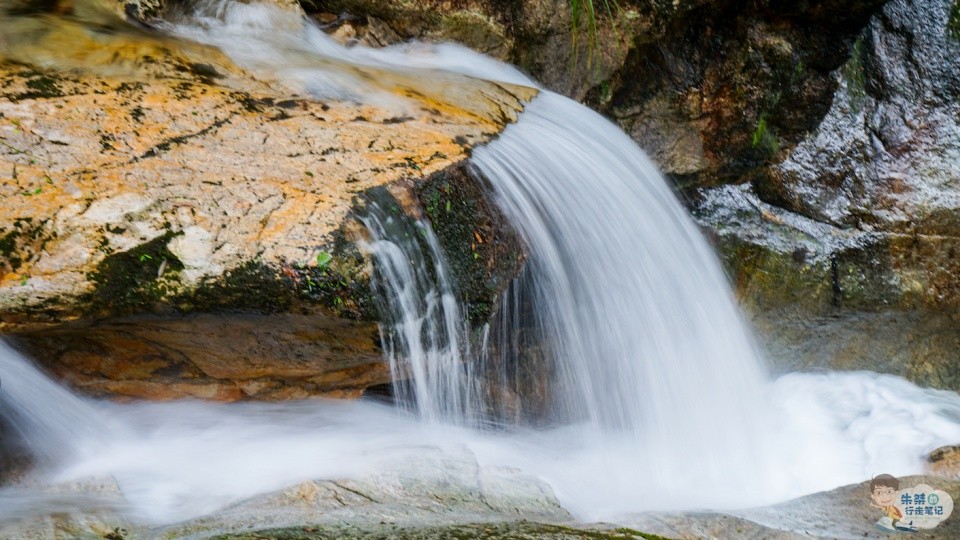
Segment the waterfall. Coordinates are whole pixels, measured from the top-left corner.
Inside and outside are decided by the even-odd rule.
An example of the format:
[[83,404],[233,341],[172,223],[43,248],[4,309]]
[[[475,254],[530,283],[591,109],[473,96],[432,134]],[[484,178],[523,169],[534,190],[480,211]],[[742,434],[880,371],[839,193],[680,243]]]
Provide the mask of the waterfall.
[[[923,452],[960,441],[960,398],[956,393],[922,389],[896,377],[866,373],[790,374],[770,381],[713,253],[653,165],[630,138],[601,116],[570,100],[544,91],[495,141],[474,150],[470,167],[490,186],[492,198],[530,249],[527,267],[505,293],[487,326],[470,329],[443,251],[428,222],[396,216],[372,203],[362,218],[371,237],[363,244],[374,261],[373,283],[380,301],[382,342],[398,388],[399,409],[364,401],[222,404],[192,402],[106,404],[75,396],[51,381],[14,350],[0,343],[0,423],[22,440],[50,484],[94,477],[114,477],[136,518],[164,524],[213,512],[237,501],[306,480],[355,478],[419,466],[433,471],[448,461],[420,459],[425,447],[472,459],[481,467],[512,467],[549,483],[565,507],[581,519],[612,519],[634,511],[740,508],[776,502],[862,480],[881,471],[898,475],[920,472]],[[480,79],[534,84],[512,68],[457,46],[411,44],[379,50],[340,46],[300,15],[258,3],[208,0],[163,28],[170,34],[218,47],[243,67],[311,94],[393,106],[398,98],[383,87],[475,84]],[[18,485],[0,491],[0,502],[18,498]],[[504,429],[486,429],[495,418]],[[95,440],[97,452],[81,450]],[[545,419],[531,426],[530,415]]]
[[657,471],[674,478],[709,461],[710,476],[731,470],[734,462],[751,463],[759,458],[742,445],[743,440],[760,441],[763,392],[761,361],[735,305],[716,257],[652,163],[629,137],[604,118],[572,100],[545,91],[529,105],[519,121],[492,143],[475,151],[471,163],[492,184],[496,201],[529,246],[533,322],[556,370],[555,386],[564,389],[556,405],[572,419],[586,418],[596,434],[612,431],[628,435],[648,448],[656,447]]

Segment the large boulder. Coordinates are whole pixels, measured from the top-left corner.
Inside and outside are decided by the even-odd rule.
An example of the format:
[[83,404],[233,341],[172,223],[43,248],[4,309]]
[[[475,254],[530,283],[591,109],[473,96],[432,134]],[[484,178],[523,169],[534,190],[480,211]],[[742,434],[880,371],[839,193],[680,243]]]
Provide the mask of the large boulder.
[[[0,333],[9,334],[56,374],[91,393],[152,398],[196,397],[228,399],[353,395],[390,380],[379,349],[378,314],[369,289],[369,261],[354,243],[366,233],[355,215],[374,191],[396,199],[395,210],[410,220],[425,213],[441,232],[453,227],[458,233],[439,235],[455,253],[462,235],[500,239],[497,250],[477,249],[475,264],[459,265],[456,277],[479,322],[522,263],[522,249],[493,207],[485,202],[484,186],[461,168],[470,148],[491,138],[518,114],[536,91],[464,78],[459,83],[415,93],[416,78],[386,74],[383,91],[411,96],[407,110],[315,99],[275,81],[247,73],[210,48],[170,42],[98,12],[112,32],[93,36],[82,16],[55,18],[19,16],[20,37],[0,44],[0,152]],[[450,215],[425,211],[417,195],[421,190],[438,200],[454,189],[467,208]],[[79,38],[68,51],[58,47],[63,35]]]

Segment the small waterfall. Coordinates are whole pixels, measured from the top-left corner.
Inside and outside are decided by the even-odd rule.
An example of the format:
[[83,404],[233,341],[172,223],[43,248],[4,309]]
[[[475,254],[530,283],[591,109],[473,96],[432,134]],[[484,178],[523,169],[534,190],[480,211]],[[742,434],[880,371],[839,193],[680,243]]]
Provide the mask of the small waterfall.
[[439,242],[428,222],[392,215],[375,203],[370,203],[362,220],[373,239],[360,246],[370,253],[374,261],[373,285],[383,319],[380,326],[384,351],[389,361],[399,405],[413,408],[428,422],[448,421],[460,424],[470,424],[477,420],[476,407],[477,398],[470,364],[464,361],[471,356],[467,322],[463,316]]

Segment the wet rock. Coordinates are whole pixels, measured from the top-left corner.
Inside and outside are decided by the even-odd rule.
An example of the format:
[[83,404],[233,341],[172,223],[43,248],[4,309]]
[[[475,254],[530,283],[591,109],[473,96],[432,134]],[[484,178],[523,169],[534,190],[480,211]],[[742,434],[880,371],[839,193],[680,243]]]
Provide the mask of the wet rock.
[[215,514],[169,528],[165,533],[177,537],[185,531],[206,531],[217,534],[245,532],[254,529],[270,529],[308,524],[320,528],[347,525],[359,532],[407,527],[427,527],[477,522],[530,520],[554,522],[571,520],[570,516],[560,505],[549,486],[518,471],[501,468],[480,468],[470,455],[452,455],[424,447],[419,455],[410,457],[407,463],[388,473],[376,473],[354,480],[304,482],[281,491],[238,503]]
[[960,46],[948,29],[953,3],[948,0],[932,0],[924,2],[890,2],[871,22],[855,44],[853,56],[837,74],[840,84],[830,110],[818,128],[783,161],[753,183],[763,199],[815,219],[844,227],[927,236],[957,236],[958,182],[960,176],[960,69],[956,61]]
[[[517,2],[486,0],[458,3],[440,1],[412,2],[393,0],[303,0],[299,3],[307,13],[348,13],[358,21],[356,38],[359,42],[376,46],[384,40],[376,36],[383,33],[383,25],[389,28],[390,43],[414,39],[431,42],[452,41],[517,65],[547,87],[581,99],[593,87],[609,77],[624,61],[630,41],[635,33],[650,26],[651,20],[672,9],[658,6],[656,2],[642,2],[643,8],[622,2],[624,9],[607,12],[601,7],[596,17],[597,27],[591,31],[585,14],[580,15],[580,27],[575,33],[570,3],[565,0],[525,0]],[[696,2],[678,2],[683,5]]]
[[566,523],[573,519],[560,505],[551,488],[539,480],[512,469],[495,467],[480,467],[473,456],[466,452],[451,452],[429,447],[408,449],[406,458],[385,472],[371,472],[350,480],[311,480],[237,502],[209,515],[163,526],[140,523],[134,518],[120,515],[127,504],[122,491],[112,479],[18,488],[16,498],[0,493],[0,535],[6,539],[33,538],[102,538],[110,532],[122,529],[126,538],[201,538],[242,536],[279,529],[293,529],[302,533],[331,534],[335,537],[390,536],[400,529],[442,529],[476,523],[511,523],[523,521]]
[[960,176],[960,75],[955,60],[960,44],[950,34],[951,1],[890,2],[855,41],[852,57],[832,74],[837,84],[829,110],[820,125],[777,162],[751,177],[750,184],[702,189],[690,196],[695,213],[714,240],[743,301],[758,326],[776,363],[785,368],[816,368],[871,369],[901,374],[921,384],[960,390],[957,315],[960,302],[957,261],[959,199],[955,185]]
[[953,293],[957,272],[953,237],[919,237],[842,228],[818,221],[761,201],[747,184],[704,190],[697,201],[695,214],[719,252],[742,305],[746,308],[776,372],[824,368],[857,370],[864,369],[900,375],[925,386],[960,390],[960,335],[956,311],[958,297]]
[[[825,117],[838,84],[833,72],[851,56],[859,33],[884,1],[796,3],[767,0],[747,4],[725,0],[694,0],[667,2],[652,0],[622,1],[608,11],[597,1],[593,27],[585,10],[577,16],[567,0],[526,0],[519,2],[484,0],[462,3],[436,1],[411,3],[395,0],[305,0],[300,3],[307,13],[348,13],[353,21],[344,38],[372,45],[403,40],[454,41],[516,65],[548,88],[582,101],[611,117],[649,152],[664,172],[680,185],[711,185],[747,178],[782,158]],[[392,30],[389,40],[365,37],[381,22]]]
[[116,480],[109,479],[91,479],[47,486],[39,485],[18,487],[16,491],[0,492],[0,536],[12,539],[47,538],[55,539],[110,540],[129,538],[129,531],[135,529],[129,520],[121,515],[121,509],[126,503]]
[[648,33],[636,36],[624,66],[592,91],[587,102],[609,115],[647,151],[665,173],[681,186],[722,184],[752,173],[796,143],[824,117],[837,84],[831,73],[845,61],[857,34],[882,1],[835,2],[798,4],[770,1],[749,3],[721,2],[692,3],[663,14]]

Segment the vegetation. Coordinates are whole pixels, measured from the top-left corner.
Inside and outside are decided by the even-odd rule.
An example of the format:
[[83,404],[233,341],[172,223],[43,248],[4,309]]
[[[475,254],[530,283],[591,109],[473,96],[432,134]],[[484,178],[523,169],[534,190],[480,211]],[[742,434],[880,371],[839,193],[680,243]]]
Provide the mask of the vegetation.
[[771,154],[778,152],[780,148],[779,142],[776,136],[769,130],[766,114],[762,114],[759,118],[755,129],[752,136],[752,146],[753,148],[762,150]]
[[586,35],[586,43],[588,54],[588,63],[592,61],[593,56],[599,48],[600,44],[597,21],[599,4],[602,4],[602,10],[613,20],[613,12],[620,9],[617,0],[573,0],[569,0],[571,13],[572,38],[574,43],[575,59],[582,32],[585,25]]
[[850,58],[843,69],[844,76],[847,82],[847,88],[851,101],[854,112],[859,112],[862,108],[866,95],[866,68],[865,63],[866,57],[864,45],[862,36],[855,41],[852,49]]

